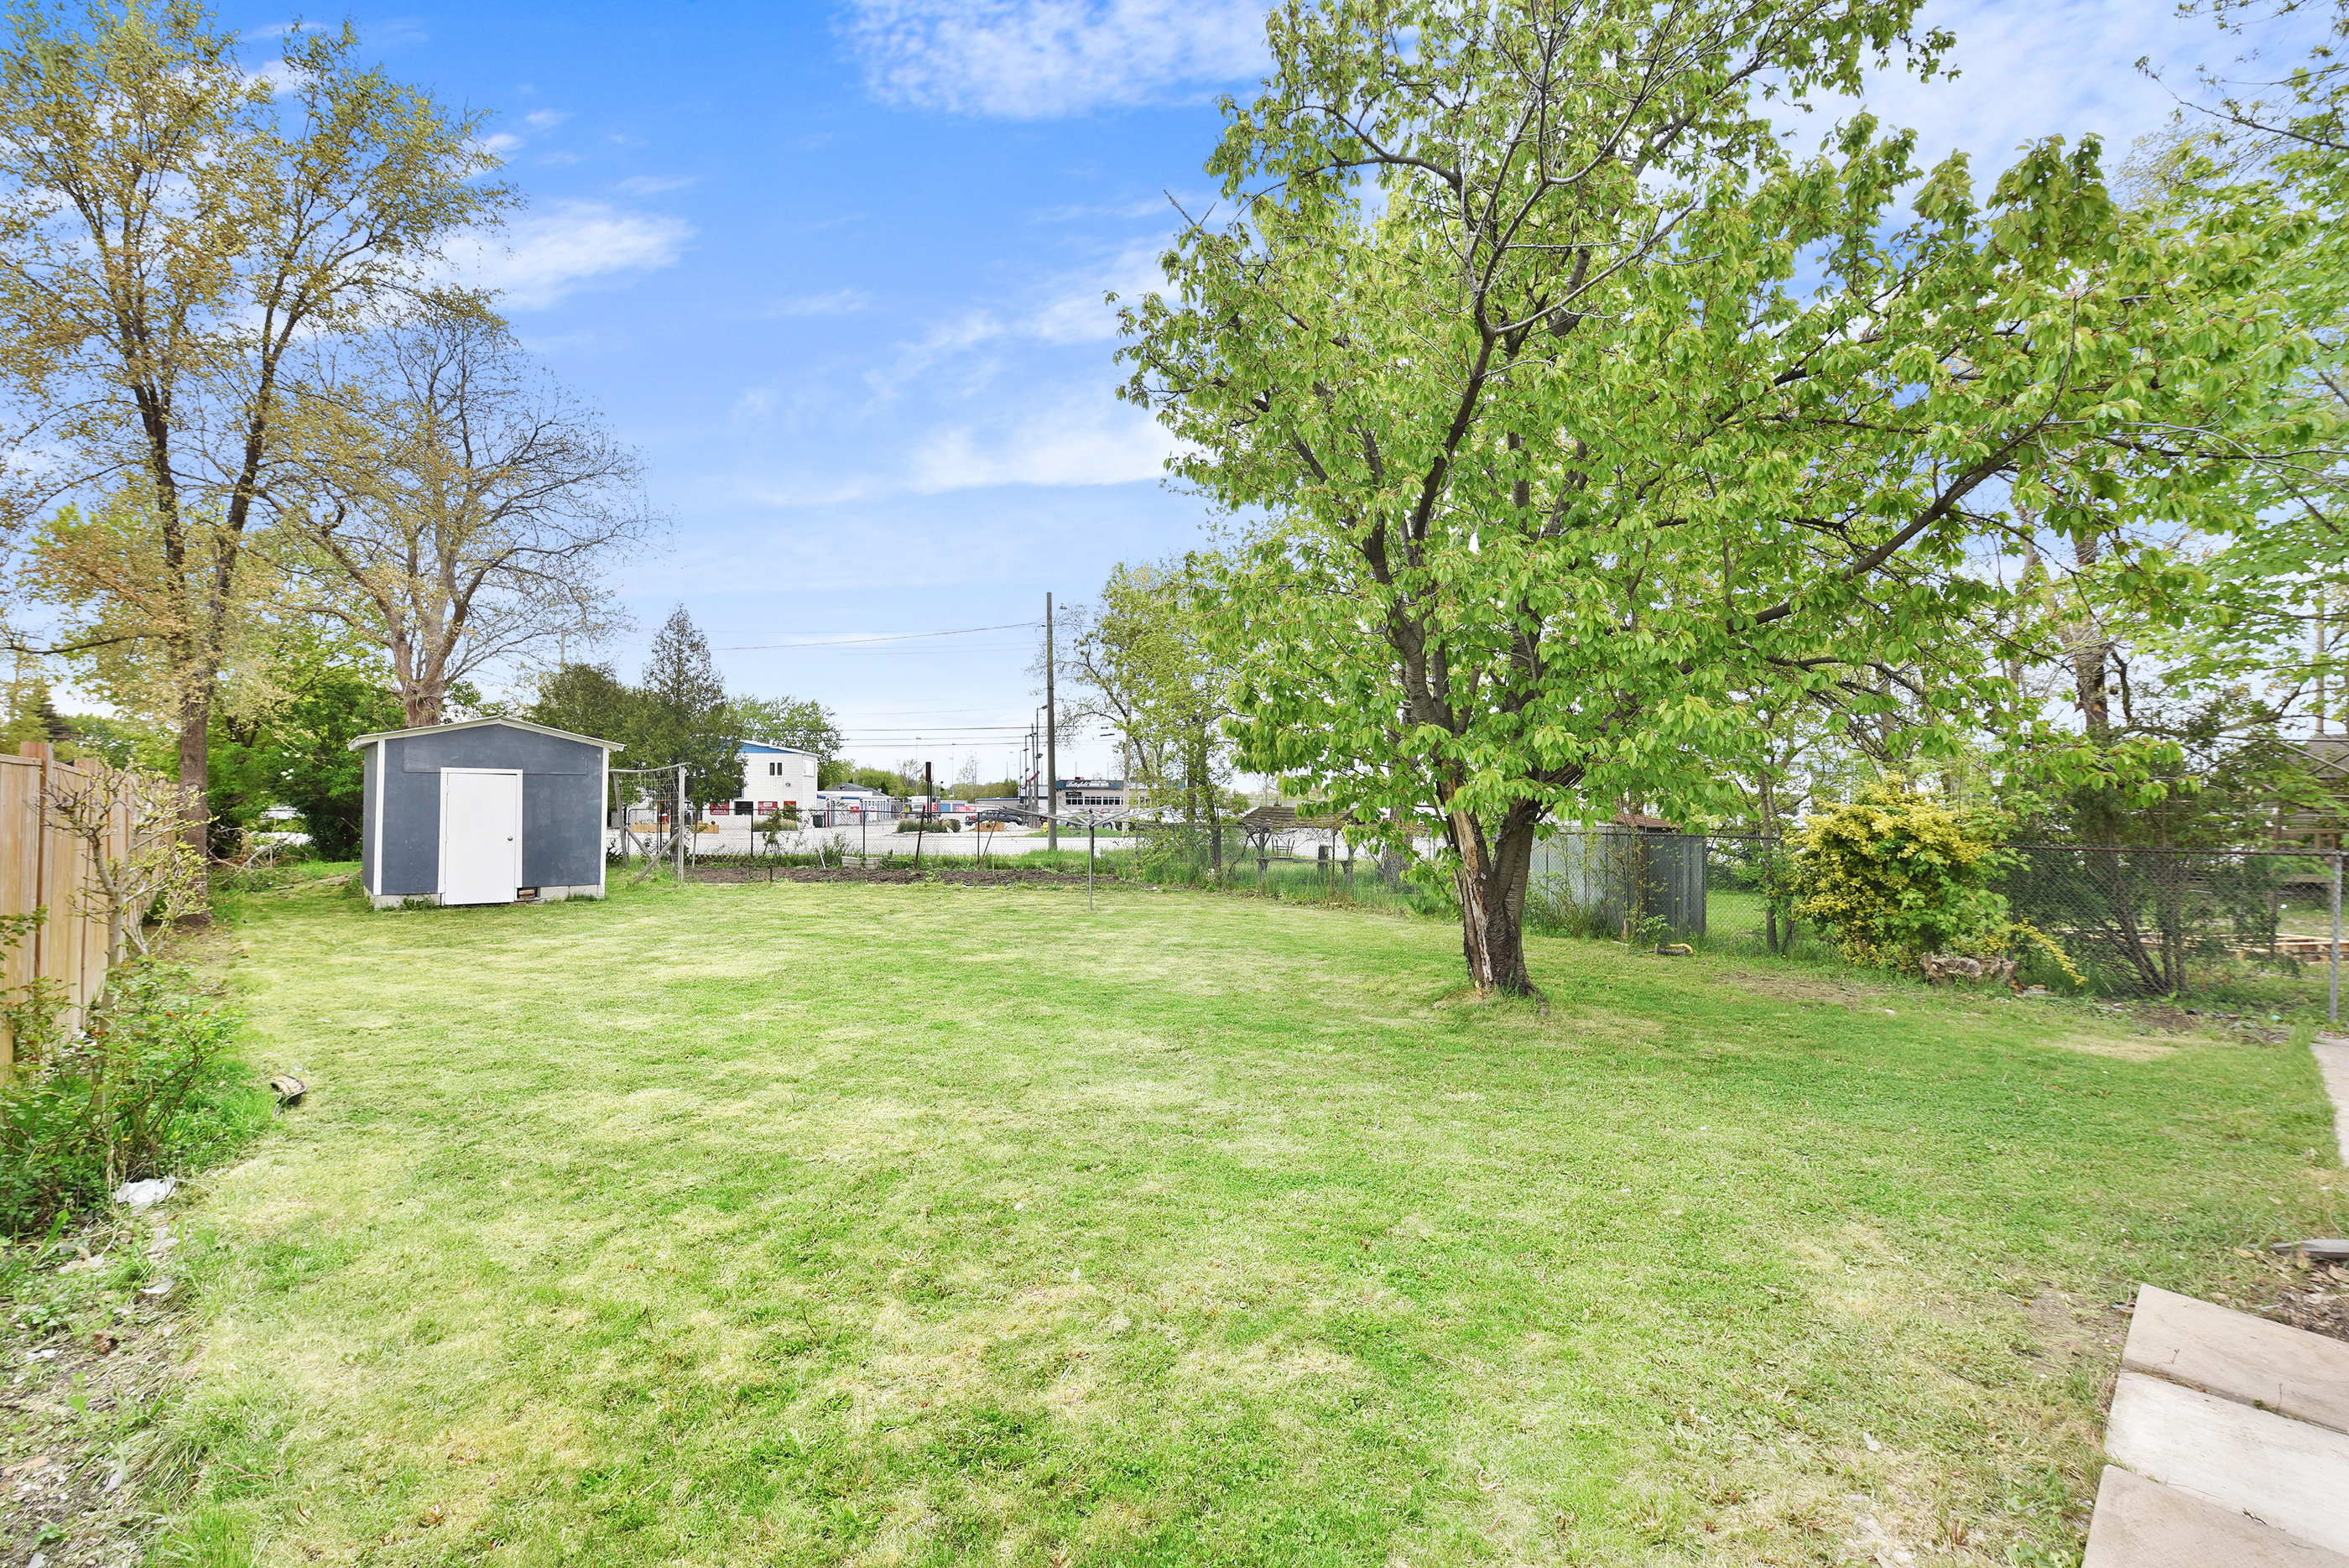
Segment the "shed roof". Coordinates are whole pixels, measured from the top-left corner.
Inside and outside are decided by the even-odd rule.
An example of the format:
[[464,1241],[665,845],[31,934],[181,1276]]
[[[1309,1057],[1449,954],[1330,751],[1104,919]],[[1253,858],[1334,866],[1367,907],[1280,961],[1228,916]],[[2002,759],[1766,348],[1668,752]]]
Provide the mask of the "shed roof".
[[504,726],[599,747],[608,753],[625,750],[622,743],[575,733],[507,716],[495,716],[486,718],[359,735],[349,742],[347,749],[356,750],[376,742],[496,725]]
[[782,753],[821,758],[820,754],[804,749],[745,740],[737,742],[737,754],[758,753]]

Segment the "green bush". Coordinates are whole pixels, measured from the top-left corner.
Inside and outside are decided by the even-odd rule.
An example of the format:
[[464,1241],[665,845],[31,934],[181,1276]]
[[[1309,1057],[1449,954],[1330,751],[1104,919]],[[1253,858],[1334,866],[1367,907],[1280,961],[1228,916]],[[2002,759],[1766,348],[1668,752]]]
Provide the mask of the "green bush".
[[0,1085],[0,1233],[19,1234],[44,1228],[61,1213],[100,1209],[119,1182],[192,1170],[226,1153],[266,1118],[267,1096],[251,1085],[233,1047],[239,1020],[199,988],[185,967],[150,961],[119,966],[84,1032],[68,1036],[57,1024],[61,999],[53,986],[42,986],[7,1009],[15,1028],[19,1061],[13,1078]]
[[2009,933],[2007,900],[1988,888],[1988,879],[2004,863],[1996,842],[1994,821],[1956,812],[1898,780],[1865,786],[1852,800],[1811,816],[1797,836],[1788,877],[1797,915],[1836,930],[1847,957],[1856,962],[1891,966],[1913,961],[1922,951],[1971,950],[1996,934]]

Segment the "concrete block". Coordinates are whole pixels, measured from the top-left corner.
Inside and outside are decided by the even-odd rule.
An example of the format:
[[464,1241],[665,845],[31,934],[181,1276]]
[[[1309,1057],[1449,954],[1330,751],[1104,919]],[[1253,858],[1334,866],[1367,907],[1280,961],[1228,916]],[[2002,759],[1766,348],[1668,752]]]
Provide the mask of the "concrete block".
[[2336,1144],[2340,1161],[2349,1167],[2349,1037],[2319,1035],[2311,1046],[2319,1066],[2322,1080],[2333,1105]]

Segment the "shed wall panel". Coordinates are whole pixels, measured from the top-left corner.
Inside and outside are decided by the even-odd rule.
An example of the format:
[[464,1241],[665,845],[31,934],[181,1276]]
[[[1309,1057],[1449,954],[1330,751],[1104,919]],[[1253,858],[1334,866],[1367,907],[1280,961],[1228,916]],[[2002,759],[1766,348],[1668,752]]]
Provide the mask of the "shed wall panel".
[[398,737],[386,742],[389,763],[383,784],[380,841],[384,867],[379,893],[388,897],[422,897],[438,893],[441,768],[521,769],[523,773],[523,883],[544,888],[598,884],[602,872],[604,786],[602,749],[528,731],[490,725],[440,733]]
[[378,889],[375,820],[377,806],[376,780],[379,746],[370,743],[362,750],[362,792],[361,886],[371,891]]
[[603,860],[604,781],[599,771],[592,774],[527,773],[524,779],[523,877],[526,885],[543,887],[586,886],[601,881]]

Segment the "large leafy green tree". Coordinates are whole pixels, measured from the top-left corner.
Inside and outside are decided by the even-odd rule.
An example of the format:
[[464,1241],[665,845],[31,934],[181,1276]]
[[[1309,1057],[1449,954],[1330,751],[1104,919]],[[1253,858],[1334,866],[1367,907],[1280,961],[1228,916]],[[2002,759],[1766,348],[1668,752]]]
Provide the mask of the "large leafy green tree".
[[275,722],[264,762],[274,798],[296,811],[316,857],[333,861],[358,857],[364,819],[363,756],[347,743],[360,734],[404,727],[406,713],[398,691],[379,671],[335,667],[323,670],[294,694]]
[[[209,729],[208,810],[212,849],[222,856],[235,850],[242,834],[260,825],[268,807],[282,805],[295,808],[316,856],[338,860],[356,857],[363,817],[362,758],[347,743],[361,733],[403,727],[403,708],[379,661],[362,647],[302,621],[275,626],[258,654],[263,666],[238,701],[219,708]],[[150,736],[150,753],[168,753],[169,732]]]
[[574,662],[557,666],[539,675],[535,700],[522,716],[557,730],[619,742],[634,766],[642,716],[639,694],[620,679],[611,665]]
[[1269,19],[1272,75],[1255,103],[1233,107],[1212,163],[1234,211],[1191,224],[1164,259],[1170,289],[1127,308],[1129,393],[1187,442],[1180,474],[1253,524],[1224,586],[1243,764],[1301,778],[1360,817],[1436,824],[1449,846],[1469,975],[1481,990],[1528,990],[1521,934],[1531,850],[1547,815],[1610,814],[1623,800],[1703,799],[1753,759],[1752,705],[1806,701],[1848,717],[1929,691],[1940,711],[1992,711],[2004,698],[1984,618],[1999,591],[1968,553],[2023,505],[2061,534],[2098,527],[2114,513],[2185,514],[2220,504],[2220,432],[2298,350],[2291,330],[2251,293],[2260,257],[2295,242],[2292,222],[2167,230],[2134,221],[2106,197],[2094,143],[2037,146],[1979,202],[1959,158],[1920,178],[1908,138],[1855,112],[1811,159],[1789,153],[1763,101],[1828,103],[1889,57],[1929,70],[1947,39],[1911,33],[1912,6],[1827,0],[1697,0],[1660,7],[1613,0],[1299,0]]
[[1113,722],[1137,782],[1151,789],[1156,805],[1178,807],[1185,823],[1204,827],[1211,858],[1220,870],[1221,793],[1229,777],[1230,747],[1221,726],[1230,713],[1230,670],[1214,648],[1210,633],[1212,611],[1201,602],[1214,574],[1205,559],[1196,556],[1163,563],[1116,567],[1103,587],[1098,605],[1082,619],[1072,640],[1075,671],[1097,697],[1099,708]]
[[833,763],[844,741],[833,714],[815,700],[787,697],[777,699],[738,697],[730,702],[729,722],[736,738],[791,747],[812,753],[819,758],[820,770]]

